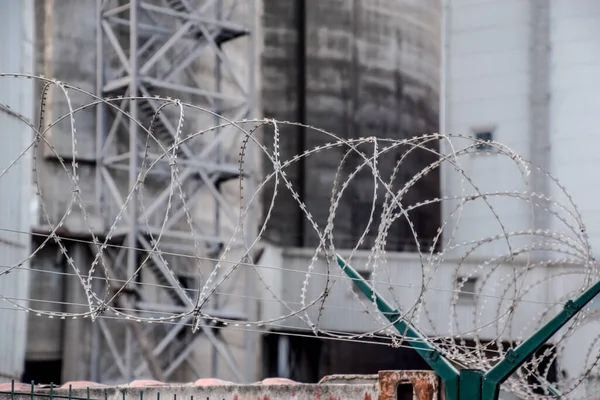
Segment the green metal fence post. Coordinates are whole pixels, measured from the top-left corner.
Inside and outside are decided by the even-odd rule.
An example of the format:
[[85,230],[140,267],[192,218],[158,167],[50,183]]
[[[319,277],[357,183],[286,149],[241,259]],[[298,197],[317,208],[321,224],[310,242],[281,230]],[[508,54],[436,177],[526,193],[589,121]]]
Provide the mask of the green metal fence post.
[[[514,349],[509,350],[503,359],[484,375],[482,389],[482,395],[486,398],[496,398],[490,396],[497,395],[500,385],[526,361],[530,357],[537,351],[557,332],[595,297],[600,293],[600,283],[599,281],[581,294],[577,299],[568,301],[564,306],[563,310],[536,332],[528,339]],[[552,391],[556,393],[559,391],[551,387]]]
[[353,280],[355,285],[370,299],[374,299],[378,309],[394,326],[398,331],[406,337],[408,342],[429,365],[444,381],[446,392],[446,398],[449,400],[459,400],[459,372],[439,351],[435,346],[428,342],[426,337],[419,332],[411,325],[407,322],[401,319],[402,315],[399,311],[391,306],[386,300],[373,290],[370,286],[341,256],[337,255],[337,262],[341,269]]
[[460,399],[468,400],[482,399],[481,395],[483,372],[479,370],[469,369],[462,369],[460,372],[460,376],[459,389]]
[[[510,350],[506,353],[505,358],[485,374],[478,370],[466,369],[459,371],[431,344],[412,325],[400,319],[401,315],[399,311],[395,309],[380,295],[340,256],[336,254],[338,264],[360,290],[370,299],[374,299],[378,309],[394,326],[400,333],[404,332],[407,341],[441,378],[446,386],[446,399],[451,400],[494,400],[498,399],[500,385],[561,328],[567,322],[600,292],[600,281],[591,287],[575,300],[566,303],[564,310],[533,335],[514,350]],[[558,399],[562,396],[559,391],[546,381],[548,391]]]

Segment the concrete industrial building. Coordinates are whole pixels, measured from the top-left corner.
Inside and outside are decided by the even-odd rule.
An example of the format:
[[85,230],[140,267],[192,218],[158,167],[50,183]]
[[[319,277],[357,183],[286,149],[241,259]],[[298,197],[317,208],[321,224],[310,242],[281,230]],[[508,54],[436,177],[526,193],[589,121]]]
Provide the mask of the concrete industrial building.
[[[467,135],[475,139],[499,141],[550,173],[563,184],[582,214],[591,246],[597,248],[596,218],[594,178],[596,132],[598,79],[597,74],[600,61],[596,37],[600,8],[595,1],[491,1],[449,0],[444,2],[441,35],[442,70],[440,88],[440,124],[442,133]],[[560,256],[552,253],[531,252],[531,258],[540,265],[530,269],[524,285],[531,285],[531,289],[513,312],[509,323],[494,323],[493,318],[508,305],[489,297],[483,304],[466,301],[450,307],[457,282],[468,276],[471,290],[484,293],[490,288],[498,290],[518,265],[526,265],[521,257],[497,266],[492,274],[481,268],[483,262],[506,252],[506,248],[497,242],[479,248],[457,271],[462,252],[447,253],[430,286],[440,289],[426,294],[424,306],[418,318],[421,331],[433,336],[476,331],[481,341],[491,340],[503,331],[502,339],[508,342],[522,339],[533,333],[540,315],[554,302],[563,302],[574,296],[585,280],[585,270],[581,265],[557,264],[544,265]],[[509,233],[538,228],[570,235],[560,220],[548,213],[536,211],[532,217],[531,204],[502,198],[491,202],[497,215],[475,203],[467,204],[461,211],[459,226],[453,237],[453,243],[462,243],[501,233],[496,218],[500,219]],[[555,363],[550,368],[549,379],[574,379],[590,367],[591,375],[569,395],[576,397],[597,394],[597,367],[593,365],[599,351],[597,340],[597,301],[586,313],[586,321],[561,347]],[[461,166],[483,193],[523,190],[522,177],[512,161],[486,150],[461,157]],[[329,295],[331,310],[321,318],[321,328],[345,332],[370,331],[380,326],[367,314],[332,308],[352,305],[352,298],[341,288],[335,288]],[[415,253],[387,253],[387,263],[402,266],[398,271],[391,269],[390,281],[403,283],[402,287],[394,291],[400,305],[410,310],[419,294],[406,286],[420,287],[421,261]],[[311,250],[274,248],[263,257],[270,257],[269,263],[287,265],[294,271],[309,263],[312,256]],[[559,187],[546,176],[533,170],[530,178],[528,190],[551,197],[562,203],[566,200]],[[290,287],[295,273],[277,270],[271,278],[283,288],[278,295],[297,302],[302,282]],[[441,174],[441,197],[462,196],[460,176],[446,165]],[[441,218],[450,222],[444,233],[453,232],[455,201],[443,201]],[[313,285],[307,297],[316,298],[325,286]],[[280,315],[283,310],[274,305],[274,309],[262,308],[267,316]],[[356,268],[368,254],[357,253],[354,258]],[[535,243],[514,239],[513,246],[527,246]],[[316,273],[327,271],[327,266],[320,262],[315,268]],[[307,325],[298,319],[290,324],[299,328]],[[443,151],[450,152],[447,143],[441,143]],[[471,333],[464,335],[465,340],[474,337]]]
[[[28,262],[32,271],[31,308],[48,311],[72,313],[85,312],[86,296],[74,269],[86,274],[92,264],[98,247],[91,245],[92,233],[109,244],[102,261],[111,279],[122,282],[135,271],[147,254],[151,254],[142,273],[116,300],[118,308],[139,310],[141,315],[154,316],[178,313],[192,301],[199,273],[207,275],[237,222],[235,190],[237,186],[239,137],[223,128],[183,144],[178,155],[179,179],[187,199],[186,209],[176,197],[169,198],[170,163],[165,159],[148,172],[139,192],[145,196],[145,214],[130,202],[121,221],[116,218],[130,189],[136,185],[144,151],[145,136],[142,129],[103,105],[79,110],[75,116],[79,204],[73,202],[73,185],[61,162],[69,164],[75,159],[70,124],[62,122],[49,129],[36,154],[35,187],[31,193],[33,250],[48,238],[49,227],[63,221],[58,231],[67,254],[51,241]],[[132,2],[86,0],[2,2],[2,14],[12,22],[2,28],[23,34],[6,33],[4,49],[16,49],[5,58],[19,57],[21,48],[35,44],[35,50],[22,56],[36,65],[32,68],[20,68],[20,64],[10,63],[2,69],[50,76],[102,97],[156,94],[172,96],[207,108],[233,121],[256,115],[256,28],[260,3],[227,1],[201,3],[188,1]],[[100,318],[95,325],[85,318],[51,319],[30,314],[27,329],[26,363],[13,373],[41,382],[87,379],[117,383],[140,377],[179,381],[209,375],[246,382],[256,377],[256,334],[214,328],[212,321],[202,321],[199,335],[190,333],[189,322],[133,326],[129,321]],[[67,99],[59,88],[51,88],[40,98],[45,83],[36,80],[36,96],[29,99],[31,109],[45,109],[39,124],[44,127],[68,112]],[[174,141],[177,116],[166,108],[155,125],[154,140],[147,149],[150,159]],[[233,320],[250,319],[257,301],[240,301],[240,297],[207,304],[215,316]],[[147,126],[158,104],[153,101],[118,101],[118,105]],[[184,135],[220,123],[213,116],[186,108]],[[229,292],[248,295],[245,275],[241,270],[226,288]],[[68,100],[74,109],[94,100],[92,96],[70,89]],[[247,186],[256,178],[257,164],[249,161],[244,172]],[[162,228],[162,255],[152,251],[152,240]],[[185,220],[189,218],[199,227],[195,238]],[[103,279],[94,279],[95,291],[104,292]],[[168,205],[173,209],[167,221],[160,219]],[[256,223],[247,220],[246,227],[251,230]],[[16,149],[7,159],[17,157]],[[193,263],[195,255],[204,259]],[[35,32],[35,39],[24,34]],[[29,120],[38,122],[35,114]]]
[[[17,160],[18,155],[30,144],[29,128],[15,117],[13,113],[18,113],[28,120],[33,120],[33,109],[31,105],[34,93],[32,82],[1,79],[0,86],[0,140],[4,145],[0,146],[2,152],[0,166],[0,191],[3,195],[0,219],[0,293],[7,298],[0,307],[1,333],[3,339],[0,348],[0,379],[4,381],[22,376],[25,361],[28,314],[15,310],[14,304],[27,305],[25,299],[29,296],[30,278],[27,262],[23,263],[31,252],[30,233],[31,219],[28,204],[31,194],[29,185],[22,185],[22,182],[30,182],[32,178],[31,158],[25,157]],[[11,57],[0,56],[0,71],[22,71],[26,73],[33,73],[33,25],[23,23],[22,15],[31,12],[32,2],[26,1],[21,4],[23,12],[0,12],[1,50]],[[6,105],[11,106],[10,110],[6,109]]]
[[[21,25],[10,29],[35,29],[35,67],[31,72],[59,79],[101,96],[160,93],[203,105],[233,119],[261,115],[310,123],[349,137],[382,134],[399,139],[434,130],[437,123],[440,8],[436,0],[418,5],[408,1],[308,2],[299,15],[301,0],[283,8],[282,2],[224,1],[210,2],[181,1],[134,2],[100,1],[49,1],[3,4],[3,9]],[[74,206],[59,231],[70,257],[63,257],[59,248],[48,245],[32,259],[32,307],[59,312],[80,312],[87,299],[71,271],[73,266],[90,266],[95,250],[88,243],[91,231],[102,239],[111,232],[111,245],[151,248],[140,223],[111,226],[129,189],[135,184],[140,152],[134,142],[143,140],[141,129],[121,122],[106,106],[80,110],[76,115],[78,176],[87,216]],[[152,375],[138,336],[133,337],[123,321],[102,320],[95,325],[84,319],[50,319],[30,316],[24,378],[43,382],[89,379],[111,383]],[[198,374],[233,380],[252,380],[259,377],[258,336],[233,330],[208,328],[200,335],[189,335],[185,326],[157,325],[144,327],[142,334],[156,346],[152,352],[166,379],[188,381]],[[235,153],[235,143],[225,143],[220,151],[211,148],[210,159],[179,154],[178,163],[199,169],[190,175],[190,197],[194,196],[200,183],[210,190],[192,210],[194,221],[215,233],[202,239],[202,255],[218,257],[219,243],[232,232],[224,221],[235,206],[236,198],[228,198],[228,182],[236,184]],[[71,131],[68,124],[59,124],[46,134],[53,148],[41,145],[36,162],[42,201],[33,201],[34,249],[49,231],[42,213],[46,212],[54,225],[70,208],[71,186],[58,157],[69,161],[73,158]],[[171,278],[159,259],[153,258],[124,298],[147,315],[176,312],[186,305],[185,293],[174,289],[172,278],[196,288],[194,266],[173,258],[167,260],[177,276]],[[281,218],[289,203],[281,199],[267,236],[272,242],[286,246],[311,246],[315,240],[300,217]],[[366,216],[351,213],[370,200],[357,186],[351,200],[343,202],[342,211],[353,225],[338,229],[339,246],[350,246],[357,240],[356,231],[345,238],[346,229],[366,222]],[[107,251],[104,256],[114,278],[123,280],[137,265],[142,251]],[[159,215],[164,206],[166,163],[152,171],[144,185],[144,196],[163,200],[147,206]],[[174,220],[160,242],[165,251],[194,254],[194,244],[186,241],[190,234]],[[283,132],[284,157],[288,157],[323,140],[304,132]],[[228,318],[258,320],[248,315],[259,310],[256,302],[245,300],[211,311]],[[59,90],[50,89],[46,100],[44,121],[51,121],[66,113],[66,102]],[[326,182],[316,191],[303,190],[302,197],[310,209],[322,210],[329,199],[322,196],[331,182]],[[434,233],[438,211],[433,208],[433,220],[422,214],[417,229],[424,243]],[[165,111],[156,128],[157,137],[168,145],[174,116]],[[132,102],[122,104],[146,124],[156,105]],[[316,169],[304,165],[293,176],[294,185],[305,187],[315,179]],[[414,248],[406,236],[406,227],[400,227],[391,234],[395,249]],[[430,196],[437,191],[437,176],[432,173],[429,184],[419,186],[411,196]],[[214,119],[186,113],[194,128],[216,124]],[[229,291],[248,296],[249,281],[243,277]],[[72,92],[69,99],[75,107],[91,100],[88,96]],[[323,176],[331,176],[336,165],[321,158]],[[247,78],[240,93],[239,77],[227,75],[229,67]],[[200,152],[211,146],[198,140],[191,148]],[[199,47],[207,47],[219,56],[203,54]],[[341,73],[339,81],[329,79],[338,69]],[[215,181],[220,183],[221,196],[215,193]],[[233,364],[244,365],[243,371],[232,369]],[[138,4],[137,13],[131,13],[131,4]],[[361,178],[368,193],[368,178]],[[257,169],[244,172],[251,178]],[[199,268],[212,269],[212,262]],[[218,199],[228,199],[230,208]],[[159,220],[148,223],[158,228]],[[216,199],[218,206],[206,206]],[[298,227],[290,230],[287,221]],[[40,99],[31,102],[39,108]],[[283,94],[289,101],[278,101]]]
[[[553,175],[564,186],[581,213],[595,255],[600,244],[596,185],[598,154],[595,144],[598,140],[600,78],[600,50],[598,43],[600,20],[600,4],[594,0],[486,1],[448,0],[446,7],[441,125],[444,132],[494,140],[508,146]],[[592,364],[599,352],[596,337],[600,326],[597,320],[597,303],[586,317],[586,322],[568,342],[558,361],[558,368],[563,371],[563,379],[571,379],[592,368],[588,381],[568,396],[597,396],[598,367]],[[462,158],[464,170],[483,191],[522,190],[517,184],[521,178],[516,168],[497,155],[483,152]],[[538,212],[531,221],[530,204],[504,199],[492,204],[509,232],[530,229],[546,229],[572,236],[557,218],[546,212]],[[584,281],[584,272],[580,265],[548,265],[536,274],[548,279],[532,296],[542,301],[566,301]],[[495,217],[478,204],[463,209],[456,243],[499,232]],[[553,198],[563,203],[567,200],[559,187],[546,176],[533,171],[530,180],[530,190]],[[442,177],[442,195],[451,196],[460,190],[459,177],[447,169]],[[480,256],[489,257],[506,250],[494,244],[481,250]],[[446,217],[451,211],[453,204],[448,201],[441,214]],[[555,254],[533,254],[544,259],[561,257]]]
[[[438,122],[441,9],[440,1],[366,0],[289,2],[273,0],[264,2],[264,50],[262,58],[262,102],[264,115],[285,121],[296,121],[331,132],[344,139],[375,136],[384,138],[405,139],[436,131]],[[328,340],[286,336],[298,332],[312,334],[305,323],[295,316],[274,324],[273,333],[265,336],[266,374],[311,382],[328,373],[367,373],[380,369],[422,368],[425,363],[412,353],[377,345],[361,345]],[[269,244],[260,264],[281,266],[291,271],[267,269],[261,272],[275,293],[264,292],[261,319],[270,320],[299,307],[304,276],[319,239],[310,222],[282,181],[265,237]],[[289,167],[285,173],[321,230],[327,225],[333,185],[346,148],[321,151]],[[350,249],[356,246],[369,221],[373,200],[373,174],[363,169],[352,181],[338,205],[332,236],[337,249]],[[439,203],[416,210],[411,216],[417,235],[417,241],[403,220],[392,225],[387,238],[386,250],[392,255],[415,251],[418,243],[428,249],[438,227]],[[280,156],[284,160],[331,141],[330,137],[313,130],[281,125]],[[325,329],[353,332],[371,328],[371,317],[333,310],[327,310],[319,325]],[[405,195],[406,205],[439,196],[439,172],[433,171]],[[417,151],[405,161],[394,182],[400,188],[416,173],[434,160],[427,151]],[[407,149],[400,148],[378,158],[378,169],[384,182],[389,180],[395,165]],[[361,307],[337,284],[326,304],[338,307]],[[343,181],[357,168],[361,160],[353,153],[345,162],[339,178]],[[314,277],[308,288],[308,299],[315,299],[322,290],[322,282]],[[373,226],[378,227],[385,192],[379,187]],[[360,249],[372,248],[376,236],[376,229],[369,229]],[[357,362],[364,357],[354,357],[358,353],[368,355],[372,362]],[[269,165],[264,163],[265,174],[270,172]],[[311,315],[316,316],[317,310],[311,306]],[[286,306],[281,305],[276,298],[285,300]]]
[[[583,213],[592,246],[597,247],[593,182],[595,127],[600,57],[595,41],[600,7],[594,0],[534,0],[476,1],[468,0],[428,1],[306,1],[267,0],[253,3],[253,32],[229,32],[230,43],[222,45],[232,64],[249,76],[248,85],[255,95],[250,114],[306,123],[351,138],[362,136],[407,137],[437,131],[439,109],[442,132],[467,134],[500,141],[559,178]],[[105,64],[96,60],[97,24],[129,24],[127,13],[99,22],[96,0],[24,1],[1,5],[17,16],[2,28],[29,33],[35,20],[37,44],[35,73],[43,73],[96,92],[98,68],[111,73],[104,76],[112,91],[127,87],[119,52],[102,54]],[[39,369],[62,372],[44,379],[114,381],[130,378],[129,372],[110,371],[111,349],[101,328],[79,320],[55,321],[30,317],[27,363],[31,376]],[[263,361],[242,356],[243,350],[259,348],[258,336],[224,332],[218,339],[237,363],[246,365],[244,379],[258,379],[261,362],[264,373],[301,380],[342,371],[341,366],[357,371],[343,342],[305,341],[279,334],[307,328],[301,320],[291,318],[266,331],[259,351],[266,351]],[[281,194],[265,237],[268,241],[260,264],[287,267],[263,273],[278,297],[290,305],[298,302],[303,276],[291,271],[305,270],[317,239],[290,195]],[[172,343],[161,352],[160,361],[166,370],[172,364],[170,379],[189,381],[197,374],[240,380],[213,351],[206,336],[197,339],[176,331]],[[425,300],[431,315],[420,315],[421,330],[432,335],[449,335],[449,316],[456,318],[458,332],[475,328],[472,304],[462,304],[453,312],[449,307],[457,278],[455,260],[448,255],[432,285],[448,292],[431,292]],[[317,222],[326,220],[332,181],[339,160],[324,152],[307,163],[296,163],[288,173]],[[112,203],[107,185],[96,190],[97,178],[109,186],[110,180],[96,175],[99,119],[93,110],[79,116],[80,175],[88,207]],[[338,249],[354,245],[368,216],[357,213],[373,200],[369,177],[358,176],[352,195],[342,201],[335,235]],[[389,234],[388,262],[404,266],[392,273],[389,280],[419,285],[421,266],[405,226],[400,225]],[[493,154],[477,154],[465,159],[464,169],[486,191],[512,189],[516,174]],[[54,301],[33,306],[53,307],[82,302],[76,280],[55,278],[32,280],[32,296]],[[590,345],[563,352],[556,368],[571,377],[581,373],[583,353],[594,349],[597,323],[592,317],[572,340]],[[321,328],[347,332],[369,331],[379,326],[370,315],[330,309],[322,317]],[[53,217],[62,216],[65,205],[60,193],[65,188],[51,157],[40,158],[43,190]],[[407,202],[436,197],[441,180],[441,196],[453,196],[459,186],[453,173],[444,169],[440,177],[433,174],[415,188]],[[480,209],[465,207],[456,240],[460,242],[481,237],[494,223]],[[285,127],[281,139],[282,159],[321,143],[322,138],[300,129]],[[283,306],[261,291],[262,303],[252,310],[236,303],[222,313],[235,311],[240,319],[271,319],[287,313]],[[582,280],[574,269],[573,279],[551,279],[528,294],[528,299],[551,301],[574,290]],[[430,243],[440,219],[448,217],[453,204],[443,202],[441,210],[433,207],[414,217],[422,246]],[[388,359],[364,368],[423,368],[418,359],[397,349],[374,345],[367,351],[373,356],[376,346],[384,349]],[[497,210],[510,231],[531,228],[528,207],[499,204]],[[517,309],[507,340],[515,340],[530,333],[528,321],[543,308],[532,306]],[[181,309],[180,294],[160,289],[144,294],[148,312],[157,311],[158,304]],[[57,256],[57,249],[50,248],[31,262],[34,269],[64,271],[64,260]],[[213,58],[197,56],[196,79],[213,84],[220,80]],[[212,227],[216,236],[228,237],[227,227],[216,231],[216,208],[193,211],[196,219]],[[94,212],[90,219],[100,235],[114,217],[115,206]],[[145,49],[158,51],[165,40],[145,22],[140,32],[140,48],[155,35],[159,37]],[[205,102],[181,87],[194,87],[193,74],[164,89],[196,101]],[[531,183],[534,191],[557,197],[554,187],[542,174],[534,174]],[[165,1],[163,6],[175,11],[171,22],[162,20],[166,29],[183,26],[178,2]],[[237,180],[226,167],[233,163],[224,150],[222,159],[212,164],[212,172]],[[328,305],[353,304],[353,298],[339,286],[331,293]],[[156,77],[170,68],[159,63],[139,80],[157,90]],[[90,247],[71,245],[71,255],[80,265],[90,264]],[[572,267],[535,268],[531,280],[545,280]],[[240,9],[222,18],[228,28],[246,25],[248,17]],[[114,28],[114,35],[99,36],[106,42],[121,42],[126,51],[131,44],[127,31]],[[69,232],[75,240],[87,229],[75,211],[68,222]],[[70,136],[56,129],[51,139],[68,155]],[[411,307],[419,292],[405,289],[396,293],[401,305]],[[211,93],[235,96],[236,84],[225,79]],[[542,213],[532,221],[538,229],[552,229],[557,221]],[[113,169],[111,181],[128,183],[128,164]],[[479,262],[503,249],[488,247],[468,264],[475,270]],[[59,97],[50,98],[48,113],[64,111]],[[118,339],[127,337],[123,325],[106,324]],[[177,54],[165,57],[168,65],[194,49],[182,46]],[[110,154],[115,165],[128,159],[119,147]],[[407,179],[431,160],[417,157]],[[145,333],[159,338],[175,331],[156,329]],[[173,230],[172,246],[178,244],[185,229]],[[320,294],[321,282],[313,282],[308,297]],[[382,175],[389,174],[393,161],[382,163]],[[142,283],[161,284],[160,278],[146,276]],[[493,325],[479,334],[484,338],[494,336]],[[114,344],[122,352],[134,339]],[[195,125],[215,124],[196,115]],[[3,35],[11,43],[30,39]],[[510,271],[511,265],[502,265],[498,277]],[[225,113],[223,103],[209,104]],[[127,259],[127,254],[116,254],[112,260]],[[131,359],[143,365],[136,351]],[[315,270],[325,272],[327,266],[319,264]],[[105,131],[112,121],[106,114]],[[230,290],[245,293],[239,285]],[[131,137],[121,136],[122,146]],[[150,375],[142,367],[139,376]],[[99,202],[96,193],[107,197]],[[356,267],[364,254],[358,253]],[[486,307],[500,307],[492,301]]]
[[[438,122],[439,65],[441,9],[439,1],[322,1],[286,2],[273,0],[265,2],[262,100],[264,114],[279,120],[301,122],[333,133],[344,139],[375,136],[384,138],[403,139],[436,131]],[[325,151],[293,164],[286,173],[319,226],[326,226],[334,175],[343,157],[332,151]],[[334,234],[335,246],[342,248],[354,247],[366,225],[373,195],[372,175],[363,170],[354,180],[338,207]],[[289,192],[282,190],[273,211],[273,221],[268,227],[267,236],[270,242],[286,247],[315,247],[319,240]],[[330,141],[325,135],[308,130],[284,126],[280,142],[281,156],[284,160]],[[436,232],[439,211],[435,206],[421,208],[412,216],[418,236],[426,244]],[[423,199],[437,197],[440,177],[434,172],[419,182],[406,196],[406,202],[411,204]],[[387,250],[392,251],[414,250],[415,243],[406,225],[399,223],[390,230]],[[400,185],[434,159],[424,151],[418,152],[409,160],[397,180]],[[379,170],[383,179],[388,180],[398,156],[406,149],[400,149],[380,157]],[[358,160],[352,155],[346,162],[341,173],[344,178],[358,166]],[[374,244],[371,231],[363,244],[367,249]],[[383,199],[381,195],[374,214],[379,215]],[[290,7],[291,3],[304,4],[299,8]],[[269,166],[265,165],[265,173],[269,173]]]

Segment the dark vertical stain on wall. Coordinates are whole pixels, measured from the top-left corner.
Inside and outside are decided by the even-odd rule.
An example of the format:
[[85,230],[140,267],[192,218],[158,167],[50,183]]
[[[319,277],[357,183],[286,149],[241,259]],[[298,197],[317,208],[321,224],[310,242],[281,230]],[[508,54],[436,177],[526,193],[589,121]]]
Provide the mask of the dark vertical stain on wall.
[[[297,36],[298,38],[296,47],[297,49],[297,117],[296,122],[306,125],[306,33],[306,5],[305,0],[296,0]],[[306,158],[301,158],[298,162],[298,172],[297,189],[301,199],[306,198],[306,180],[305,176],[306,162]],[[304,215],[299,213],[297,217],[297,227],[298,231],[297,242],[298,247],[304,247],[305,229],[306,223]],[[297,144],[298,153],[303,152],[306,148],[305,135],[306,137],[306,129],[298,125]]]
[[[306,8],[301,12],[298,3],[275,0],[264,0],[264,53],[262,59],[263,85],[263,113],[265,117],[302,122],[323,129],[343,138],[371,137],[402,139],[438,132],[439,45],[439,18],[436,0],[427,0],[421,3],[392,0],[371,1],[365,0],[298,0]],[[311,155],[302,163],[295,163],[286,170],[286,175],[296,189],[321,231],[326,227],[334,177],[347,148],[335,148]],[[342,196],[334,223],[334,242],[337,247],[354,247],[367,226],[373,205],[374,180],[371,168],[365,167],[358,172]],[[280,245],[315,247],[318,243],[318,236],[283,183],[279,183],[276,203],[267,227],[266,238]],[[426,150],[415,151],[406,156],[408,145],[389,152],[378,158],[378,170],[384,182],[389,181],[396,162],[404,156],[405,160],[393,183],[393,190],[397,191],[417,173],[437,158]],[[321,133],[289,127],[280,127],[280,157],[283,163],[301,152],[334,140]],[[415,209],[409,214],[421,245],[428,244],[435,235],[440,222],[439,203]],[[439,172],[435,169],[402,195],[401,203],[405,206],[439,196]],[[387,250],[415,250],[415,239],[405,217],[401,217],[391,226],[387,239]],[[367,248],[373,245],[380,222],[385,192],[381,184],[378,189],[373,220],[362,247]],[[363,156],[354,152],[347,157],[341,171],[342,183],[364,162]],[[265,191],[264,206],[269,207],[274,185],[273,180]],[[373,146],[365,144],[359,147],[367,158],[373,155]],[[402,22],[412,19],[421,20],[428,29]],[[266,132],[264,136],[266,146],[272,148],[272,133]],[[438,143],[432,141],[426,145],[436,151]],[[270,162],[265,162],[265,173],[271,173]]]

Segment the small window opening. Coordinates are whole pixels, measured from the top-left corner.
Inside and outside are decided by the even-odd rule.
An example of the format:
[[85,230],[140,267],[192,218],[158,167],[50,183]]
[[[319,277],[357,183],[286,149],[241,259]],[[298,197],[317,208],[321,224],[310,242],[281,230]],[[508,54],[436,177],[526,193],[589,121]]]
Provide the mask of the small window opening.
[[489,151],[493,148],[492,147],[490,143],[493,141],[493,132],[489,131],[481,131],[475,133],[475,139],[477,140],[476,149],[478,151]]
[[477,277],[470,277],[465,280],[464,276],[457,279],[456,284],[457,290],[459,290],[458,296],[458,300],[462,302],[474,303],[476,299],[476,291]]
[[[353,292],[357,294],[360,298],[369,300],[373,300],[368,298],[367,297],[358,287],[353,280],[352,288]],[[364,279],[368,281],[371,277],[371,272],[369,271],[357,271],[358,274]]]
[[412,400],[414,397],[413,392],[413,388],[412,384],[408,383],[400,383],[402,384],[398,384],[396,392],[396,400]]

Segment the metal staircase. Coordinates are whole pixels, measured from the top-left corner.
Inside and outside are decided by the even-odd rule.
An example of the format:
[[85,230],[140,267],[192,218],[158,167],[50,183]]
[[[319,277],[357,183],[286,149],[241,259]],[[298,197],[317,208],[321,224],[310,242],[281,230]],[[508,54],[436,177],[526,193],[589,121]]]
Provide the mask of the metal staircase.
[[[248,30],[239,29],[231,27],[217,26],[216,29],[216,34],[213,34],[215,44],[220,47],[227,42],[249,34]],[[189,3],[185,0],[166,0],[165,3],[172,9],[177,12],[189,14],[193,13],[193,10]],[[205,38],[205,36],[198,24],[194,24],[190,30],[190,34],[198,40]]]
[[[115,52],[105,54],[105,50],[99,50],[99,65],[103,65],[98,93],[103,97],[117,97],[135,93],[145,99],[123,102],[137,113],[137,118],[147,129],[154,118],[152,134],[165,149],[175,144],[175,123],[173,117],[163,112],[155,117],[161,101],[150,96],[168,94],[175,98],[194,97],[205,100],[215,112],[220,113],[220,99],[233,99],[227,110],[242,115],[250,103],[252,85],[238,84],[239,76],[234,76],[241,93],[224,94],[216,83],[212,90],[204,90],[192,63],[200,57],[205,58],[204,50],[212,51],[221,60],[214,66],[231,74],[232,68],[221,48],[225,43],[250,34],[250,31],[222,18],[212,16],[201,7],[192,6],[190,0],[166,0],[149,2],[138,0],[120,1],[98,0],[100,14],[99,44],[109,44]],[[195,334],[181,325],[166,325],[157,330],[160,324],[154,324],[148,334],[152,336],[156,345],[155,351],[161,368],[168,375],[186,360],[198,340],[208,340],[237,380],[242,375],[223,341],[218,336],[212,319],[203,321],[201,335]],[[132,187],[132,174],[123,179],[123,171],[129,168],[128,164],[141,159],[146,138],[143,131],[134,127],[121,126],[112,118],[112,126],[98,129],[100,141],[106,149],[116,148],[118,154],[105,156],[101,161],[106,170],[102,175],[102,198],[115,199],[116,207],[122,206],[114,192],[124,186]],[[176,148],[179,169],[188,171],[179,177],[187,199],[198,198],[208,193],[221,203],[218,207],[226,207],[219,192],[222,182],[238,178],[236,162],[228,163],[224,157],[214,157],[214,153],[200,155],[196,148],[192,151],[189,144]],[[143,268],[142,274],[152,274],[159,286],[161,303],[144,302],[144,298],[156,299],[141,292],[135,307],[143,314],[164,313],[177,313],[190,307],[183,293],[197,288],[197,282],[184,282],[178,277],[179,271],[177,265],[187,261],[166,259],[175,275],[171,274],[158,256],[154,255]],[[173,242],[163,244],[186,254],[195,254],[196,250],[192,240],[186,238],[187,230],[178,226],[182,213],[173,212],[164,236]],[[167,159],[145,184],[149,191],[156,194],[152,207],[156,210],[164,208],[169,187],[165,182],[170,176]],[[124,226],[119,228],[119,236],[138,239],[136,244],[148,251],[152,250],[151,240],[142,223],[132,224],[124,220]],[[218,309],[206,313],[228,319],[244,320],[246,311]],[[217,232],[205,235],[207,253],[221,247],[224,238]],[[152,218],[156,212],[148,211],[150,231],[155,232],[162,227],[160,218]],[[122,266],[129,271],[137,268],[132,259],[125,248],[119,260],[128,260]],[[133,128],[138,141],[136,148],[129,148]],[[128,345],[123,352],[131,359],[134,346]],[[212,76],[206,75],[207,79],[221,79],[221,71]],[[140,365],[126,373],[140,374]],[[155,146],[151,143],[152,156],[156,156]],[[128,239],[127,247],[133,247],[132,239]],[[115,132],[108,141],[107,131]],[[173,209],[181,206],[175,201],[172,205]],[[222,8],[221,1],[212,2]],[[134,60],[130,55],[134,52],[138,55]]]

